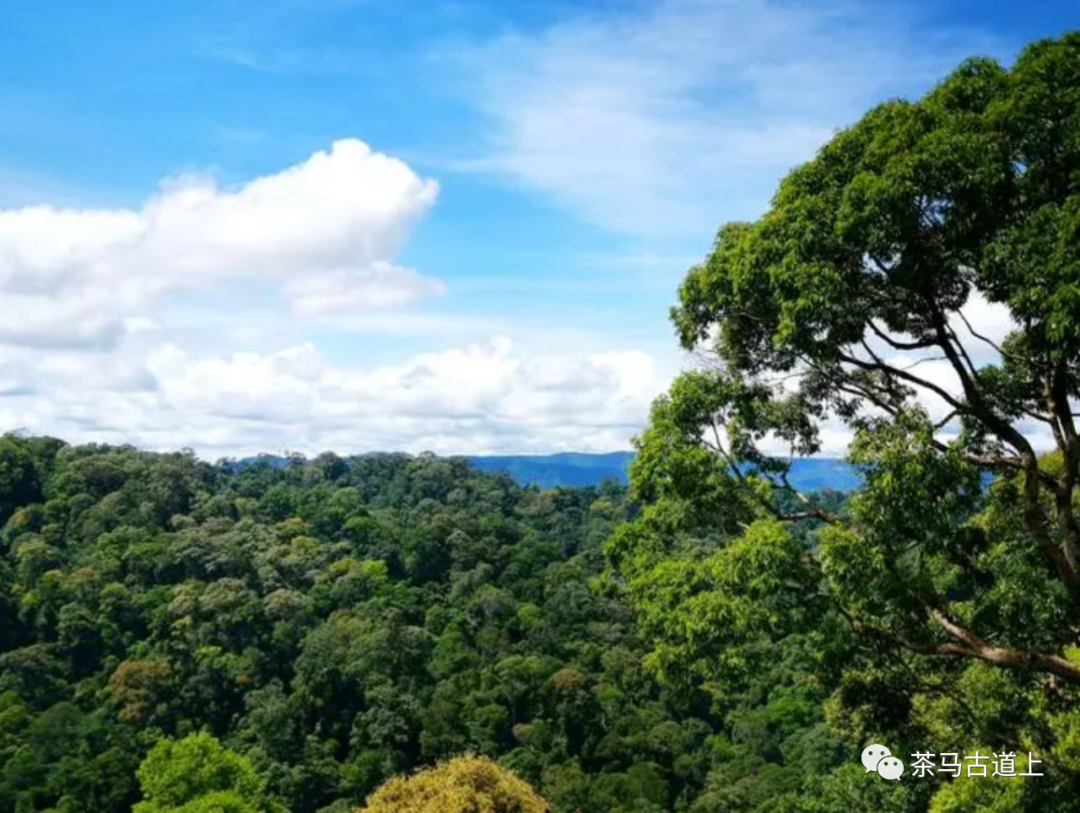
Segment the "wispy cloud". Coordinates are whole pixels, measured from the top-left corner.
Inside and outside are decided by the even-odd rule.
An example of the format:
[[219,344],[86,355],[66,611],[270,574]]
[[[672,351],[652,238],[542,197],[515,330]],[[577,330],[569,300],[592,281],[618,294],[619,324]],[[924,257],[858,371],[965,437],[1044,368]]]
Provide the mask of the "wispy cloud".
[[217,124],[209,128],[211,136],[220,142],[238,145],[253,145],[262,144],[268,141],[269,137],[266,131],[260,129]]
[[369,54],[353,50],[323,47],[309,48],[250,42],[232,38],[211,37],[198,41],[193,54],[200,58],[220,61],[251,70],[270,74],[289,75],[351,77],[371,77],[377,75],[381,68],[380,63],[371,59]]
[[479,160],[459,164],[459,169],[496,173],[546,195],[591,222],[621,233],[658,237],[708,233],[722,220],[756,216],[784,172],[812,155],[837,127],[849,123],[867,106],[889,95],[919,91],[972,51],[985,51],[993,44],[979,35],[926,27],[899,6],[872,14],[863,3],[766,0],[663,0],[633,14],[569,19],[539,34],[513,33],[457,55],[470,80],[473,101],[487,121],[488,153]]

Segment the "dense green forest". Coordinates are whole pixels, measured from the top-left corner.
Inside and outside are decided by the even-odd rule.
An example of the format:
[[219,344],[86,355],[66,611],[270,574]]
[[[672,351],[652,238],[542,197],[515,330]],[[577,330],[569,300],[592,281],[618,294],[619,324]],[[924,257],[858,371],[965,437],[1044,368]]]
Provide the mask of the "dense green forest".
[[[1080,33],[1032,44],[1008,70],[990,59],[970,59],[918,102],[886,101],[789,174],[759,221],[723,225],[708,257],[685,276],[672,316],[682,347],[703,361],[678,376],[637,439],[629,486],[541,490],[434,455],[295,458],[285,466],[209,464],[189,453],[159,454],[7,435],[0,445],[0,811],[281,811],[408,810],[419,794],[467,794],[470,781],[507,800],[481,809],[583,811],[1075,811],[1080,797],[1080,338]],[[803,493],[791,482],[791,458],[817,455],[826,430],[850,435],[849,460],[862,482],[857,494]],[[861,756],[870,745],[885,746],[908,767],[896,782],[866,769]],[[991,337],[964,313],[978,301],[1008,310],[1009,326]]]
[[392,774],[463,752],[491,756],[533,784],[557,809],[653,811],[709,806],[715,796],[756,800],[802,785],[811,774],[849,761],[854,752],[821,726],[822,685],[815,678],[800,685],[798,660],[776,664],[721,708],[702,695],[671,693],[640,667],[646,651],[627,606],[592,584],[603,572],[602,543],[632,511],[623,487],[543,491],[472,470],[464,460],[386,455],[343,460],[329,454],[281,468],[213,466],[186,454],[157,455],[124,448],[65,446],[53,439],[8,437],[0,441],[0,502],[3,525],[0,581],[0,810],[124,811],[139,799],[138,767],[156,741],[205,731],[254,766],[267,797],[294,811],[349,810]]

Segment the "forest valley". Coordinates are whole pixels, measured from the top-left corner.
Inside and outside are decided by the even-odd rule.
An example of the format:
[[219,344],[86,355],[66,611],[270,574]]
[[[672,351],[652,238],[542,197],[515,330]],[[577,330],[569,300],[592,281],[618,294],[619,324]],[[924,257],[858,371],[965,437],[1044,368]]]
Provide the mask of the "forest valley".
[[[1080,440],[1075,423],[1080,386],[1080,33],[1030,44],[1012,67],[972,58],[916,102],[889,101],[873,109],[787,177],[759,221],[723,225],[708,257],[685,276],[672,317],[682,346],[700,361],[677,378],[638,437],[629,486],[541,490],[434,455],[320,456],[282,466],[200,462],[191,452],[161,454],[9,434],[0,443],[0,811],[506,811],[1075,811],[1080,797]],[[826,425],[846,430],[862,486],[853,494],[799,494],[786,475],[790,458],[817,454]],[[1041,776],[914,775],[914,753],[1015,754],[1018,770],[1039,761]],[[859,755],[871,742],[883,744],[910,766],[898,782],[867,772]],[[966,307],[980,301],[1008,310],[1011,325],[999,336],[970,322]]]

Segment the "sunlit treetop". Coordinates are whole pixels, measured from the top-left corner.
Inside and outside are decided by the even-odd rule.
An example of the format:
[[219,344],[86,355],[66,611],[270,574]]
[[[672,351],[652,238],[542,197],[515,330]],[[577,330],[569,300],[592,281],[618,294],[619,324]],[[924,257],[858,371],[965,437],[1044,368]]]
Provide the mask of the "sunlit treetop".
[[484,758],[466,756],[456,758],[419,772],[411,777],[394,777],[377,790],[367,801],[362,813],[546,813],[551,808],[528,784],[511,772]]

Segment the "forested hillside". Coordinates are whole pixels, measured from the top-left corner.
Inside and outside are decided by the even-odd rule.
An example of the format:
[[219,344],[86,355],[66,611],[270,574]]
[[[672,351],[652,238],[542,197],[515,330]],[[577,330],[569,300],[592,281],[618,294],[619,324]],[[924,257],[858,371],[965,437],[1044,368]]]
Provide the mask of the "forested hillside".
[[265,795],[294,811],[351,810],[387,777],[465,751],[494,757],[534,785],[559,810],[710,810],[714,798],[764,800],[850,759],[858,750],[828,734],[820,722],[824,688],[817,678],[801,680],[799,659],[778,662],[720,705],[701,694],[672,694],[641,668],[645,651],[627,607],[592,584],[603,569],[602,543],[632,512],[622,488],[542,491],[470,469],[465,461],[389,455],[342,461],[331,454],[279,468],[259,464],[235,473],[182,454],[158,455],[122,448],[64,446],[53,439],[6,437],[0,444],[0,810],[124,811],[141,797],[137,769],[154,742],[205,731],[254,765]]

